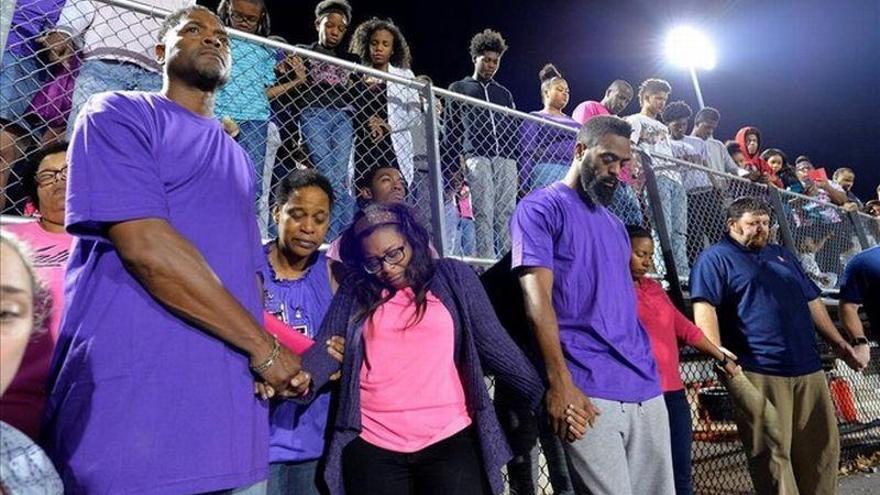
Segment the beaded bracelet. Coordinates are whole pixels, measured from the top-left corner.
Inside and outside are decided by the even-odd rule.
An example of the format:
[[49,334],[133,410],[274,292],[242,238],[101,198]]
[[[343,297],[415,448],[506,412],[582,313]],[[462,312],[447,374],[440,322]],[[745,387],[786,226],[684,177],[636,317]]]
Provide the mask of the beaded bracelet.
[[261,363],[255,366],[251,366],[251,369],[256,373],[261,375],[264,372],[271,368],[275,360],[278,356],[280,352],[280,345],[277,339],[273,339],[273,347],[268,357]]

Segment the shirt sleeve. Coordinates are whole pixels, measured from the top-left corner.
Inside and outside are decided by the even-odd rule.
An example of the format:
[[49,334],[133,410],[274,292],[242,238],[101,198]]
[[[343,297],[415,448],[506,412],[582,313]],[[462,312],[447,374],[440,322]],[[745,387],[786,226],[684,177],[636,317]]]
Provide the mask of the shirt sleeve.
[[554,265],[553,258],[553,241],[557,220],[546,200],[548,196],[542,195],[539,201],[533,196],[522,201],[515,211],[510,225],[512,248],[512,268],[527,267],[544,267],[552,270]]
[[585,124],[587,117],[586,109],[587,105],[586,101],[579,104],[572,113],[572,119],[576,121],[581,125]]
[[56,30],[67,34],[72,37],[80,36],[92,23],[96,12],[96,8],[93,1],[89,0],[70,0],[65,3],[55,27]]
[[850,261],[845,268],[842,278],[840,289],[840,299],[846,302],[858,304],[863,304],[863,295],[865,291],[865,281],[862,275],[863,269],[862,263],[863,261],[863,256],[858,256]]
[[147,218],[169,219],[169,208],[159,166],[152,148],[153,132],[149,127],[149,117],[142,107],[127,97],[118,94],[106,93],[92,98],[80,114],[76,123],[69,150],[68,192],[66,200],[66,227],[71,234],[84,237],[106,238],[106,229],[114,223]]
[[716,307],[721,304],[724,292],[725,278],[725,270],[718,256],[711,252],[704,252],[699,256],[692,269],[689,282],[692,301],[701,301],[706,302]]
[[641,120],[636,115],[631,118],[624,119],[632,126],[631,141],[633,145],[638,145],[640,141],[642,132],[642,125]]

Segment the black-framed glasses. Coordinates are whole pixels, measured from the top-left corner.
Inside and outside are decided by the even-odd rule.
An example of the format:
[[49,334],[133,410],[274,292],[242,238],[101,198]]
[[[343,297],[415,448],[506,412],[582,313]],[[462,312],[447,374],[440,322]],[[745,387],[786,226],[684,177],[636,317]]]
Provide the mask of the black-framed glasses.
[[397,265],[405,258],[405,246],[401,246],[385,253],[383,256],[379,257],[370,258],[364,261],[363,266],[364,270],[369,274],[374,275],[381,271],[384,264]]
[[67,181],[67,175],[68,167],[66,166],[57,170],[46,170],[36,173],[35,179],[38,186],[42,187],[46,187],[53,184],[59,180],[63,181]]
[[230,11],[230,18],[233,22],[251,25],[255,25],[259,23],[261,17],[257,16],[251,16],[242,14],[233,10],[234,11]]

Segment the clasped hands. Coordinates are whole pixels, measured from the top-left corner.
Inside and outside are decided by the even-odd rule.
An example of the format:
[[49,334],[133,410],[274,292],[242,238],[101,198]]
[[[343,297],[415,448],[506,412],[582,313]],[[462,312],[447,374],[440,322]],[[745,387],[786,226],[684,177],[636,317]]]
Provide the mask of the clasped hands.
[[[259,373],[255,372],[257,376],[254,389],[255,394],[266,400],[277,396],[286,399],[302,396],[308,393],[311,383],[311,376],[309,372],[302,369],[301,357],[282,347],[273,361],[271,366]],[[345,339],[339,336],[334,336],[325,343],[328,354],[341,363],[343,363]],[[266,357],[264,355],[259,357],[254,356],[251,360],[252,367]],[[341,375],[340,371],[332,376],[330,380],[337,380]]]

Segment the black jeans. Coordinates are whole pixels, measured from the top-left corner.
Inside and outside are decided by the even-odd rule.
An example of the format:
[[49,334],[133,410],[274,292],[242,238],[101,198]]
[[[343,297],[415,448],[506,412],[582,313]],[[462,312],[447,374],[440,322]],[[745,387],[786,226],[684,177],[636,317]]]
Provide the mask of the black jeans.
[[413,453],[402,453],[390,451],[373,445],[358,437],[344,448],[342,456],[342,465],[345,490],[347,495],[433,495],[455,494],[460,495],[486,495],[491,492],[485,475],[479,443],[473,428],[469,427],[451,437]]

